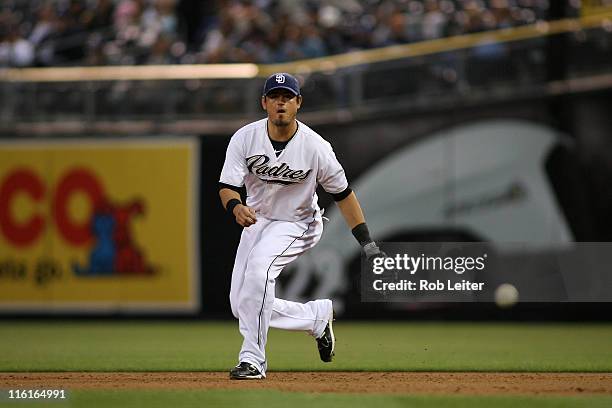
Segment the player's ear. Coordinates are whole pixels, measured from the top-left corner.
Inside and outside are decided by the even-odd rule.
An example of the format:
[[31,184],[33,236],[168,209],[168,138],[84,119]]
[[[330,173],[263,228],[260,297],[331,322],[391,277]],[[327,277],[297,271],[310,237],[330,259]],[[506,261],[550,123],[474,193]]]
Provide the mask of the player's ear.
[[261,101],[261,105],[263,110],[265,111],[267,110],[266,107],[265,102],[266,96],[264,96],[266,95],[262,96]]
[[303,100],[302,95],[298,95],[296,98],[296,102],[298,110],[301,107],[302,101]]

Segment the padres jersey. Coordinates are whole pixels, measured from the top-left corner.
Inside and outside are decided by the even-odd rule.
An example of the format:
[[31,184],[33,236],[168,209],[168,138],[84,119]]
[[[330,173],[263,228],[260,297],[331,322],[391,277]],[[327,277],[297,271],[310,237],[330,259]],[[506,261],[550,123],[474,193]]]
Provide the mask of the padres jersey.
[[246,186],[247,194],[246,205],[252,208],[263,217],[275,220],[294,221],[302,221],[313,217],[319,209],[316,188],[319,183],[328,193],[335,194],[345,191],[348,185],[344,170],[338,161],[330,144],[314,131],[299,121],[296,133],[277,157],[267,131],[267,118],[246,125],[237,131],[232,137],[227,149],[225,161],[219,182],[237,187]]

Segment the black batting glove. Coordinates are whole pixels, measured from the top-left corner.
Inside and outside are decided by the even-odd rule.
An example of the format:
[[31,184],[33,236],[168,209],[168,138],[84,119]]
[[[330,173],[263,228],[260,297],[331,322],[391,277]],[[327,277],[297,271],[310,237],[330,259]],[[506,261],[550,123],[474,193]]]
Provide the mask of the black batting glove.
[[369,243],[363,246],[363,250],[368,261],[371,262],[375,259],[378,258],[387,258],[387,254],[378,247],[376,243],[372,241],[372,242]]

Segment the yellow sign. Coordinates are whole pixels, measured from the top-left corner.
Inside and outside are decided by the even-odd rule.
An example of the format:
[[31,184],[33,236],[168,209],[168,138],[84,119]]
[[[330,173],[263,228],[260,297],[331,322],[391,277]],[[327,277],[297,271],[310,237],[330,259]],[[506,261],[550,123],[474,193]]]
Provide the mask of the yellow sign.
[[69,311],[73,312],[138,311],[193,311],[199,308],[199,270],[196,255],[197,231],[199,151],[196,139],[181,138],[155,139],[131,139],[0,142],[0,311]]

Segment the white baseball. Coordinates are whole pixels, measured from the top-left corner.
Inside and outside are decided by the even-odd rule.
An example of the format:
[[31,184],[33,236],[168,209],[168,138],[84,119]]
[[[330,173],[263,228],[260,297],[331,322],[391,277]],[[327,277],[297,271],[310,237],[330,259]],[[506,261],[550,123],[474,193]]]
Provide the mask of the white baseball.
[[505,283],[498,286],[495,291],[495,301],[497,305],[501,308],[509,308],[515,305],[519,299],[519,295],[518,291],[514,285],[507,283]]

